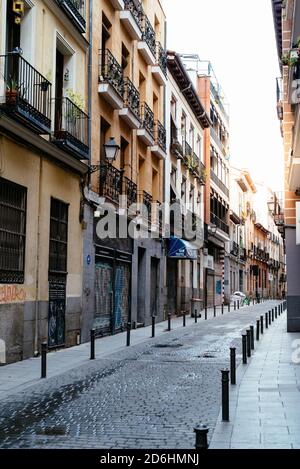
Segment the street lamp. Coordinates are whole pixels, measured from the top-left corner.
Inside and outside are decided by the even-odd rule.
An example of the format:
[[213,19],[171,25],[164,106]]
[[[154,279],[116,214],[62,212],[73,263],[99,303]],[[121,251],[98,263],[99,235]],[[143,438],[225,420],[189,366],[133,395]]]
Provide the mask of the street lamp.
[[105,155],[106,159],[110,162],[113,162],[117,157],[120,147],[116,142],[114,137],[112,137],[103,145],[104,147]]

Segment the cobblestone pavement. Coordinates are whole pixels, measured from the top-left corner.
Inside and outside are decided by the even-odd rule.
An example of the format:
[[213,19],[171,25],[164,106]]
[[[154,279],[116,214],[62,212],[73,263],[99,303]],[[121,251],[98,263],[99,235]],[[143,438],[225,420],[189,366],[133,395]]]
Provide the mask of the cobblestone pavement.
[[201,422],[207,424],[212,431],[216,423],[220,409],[221,377],[220,369],[229,366],[229,346],[237,346],[237,359],[241,360],[241,331],[255,322],[258,317],[277,303],[271,302],[228,314],[184,329],[173,331],[150,341],[114,354],[104,359],[99,359],[75,370],[40,382],[0,401],[0,448],[171,448],[184,449],[193,448],[195,440],[193,428]]

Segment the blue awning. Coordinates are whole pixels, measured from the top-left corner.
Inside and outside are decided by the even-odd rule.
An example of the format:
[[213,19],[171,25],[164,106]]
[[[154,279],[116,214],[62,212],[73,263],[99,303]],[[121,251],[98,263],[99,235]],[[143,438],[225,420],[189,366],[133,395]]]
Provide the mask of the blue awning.
[[184,259],[197,260],[198,258],[198,248],[187,241],[179,238],[178,238],[173,237],[168,240],[168,257],[171,258],[180,259]]

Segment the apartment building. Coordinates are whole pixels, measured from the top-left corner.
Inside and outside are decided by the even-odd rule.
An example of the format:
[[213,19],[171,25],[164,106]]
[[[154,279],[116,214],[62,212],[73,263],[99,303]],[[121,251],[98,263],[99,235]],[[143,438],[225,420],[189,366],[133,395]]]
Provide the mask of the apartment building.
[[[210,126],[210,120],[199,98],[189,75],[186,70],[180,55],[169,50],[167,54],[168,73],[167,96],[167,144],[168,152],[165,170],[165,201],[171,206],[177,207],[169,214],[167,222],[170,228],[168,247],[166,273],[166,283],[168,312],[179,314],[183,311],[189,312],[191,307],[199,312],[204,306],[204,271],[203,264],[204,226],[204,188],[206,181],[206,169],[204,163],[204,130]],[[181,224],[182,220],[191,222],[191,226]],[[194,299],[193,306],[190,300]],[[176,233],[182,229],[182,233]]]
[[[165,108],[164,101],[167,70],[165,47],[165,16],[159,0],[100,0],[92,12],[92,72],[91,83],[92,131],[91,154],[92,173],[85,212],[85,219],[87,227],[84,251],[84,280],[84,302],[87,321],[82,335],[87,340],[90,327],[95,327],[101,335],[112,334],[123,331],[129,321],[136,326],[150,324],[152,315],[163,318],[164,296],[164,272],[163,247],[159,208],[163,200],[163,177],[166,154]],[[101,219],[101,209],[107,203],[111,204],[116,212],[118,225],[128,215],[127,226],[138,213],[143,223],[144,235],[137,239],[116,234],[115,239],[99,237],[97,227]],[[116,149],[112,160],[107,157],[107,144]],[[131,205],[139,208],[130,210]],[[151,236],[155,230],[156,236]]]
[[285,182],[284,209],[284,226],[286,250],[287,276],[287,291],[288,313],[287,327],[289,332],[300,332],[300,314],[299,310],[300,296],[299,276],[300,272],[300,252],[298,230],[298,224],[300,201],[300,169],[299,141],[300,134],[299,117],[299,90],[300,64],[299,60],[300,30],[300,2],[296,0],[272,0],[277,48],[281,72],[281,76],[277,81],[277,108],[283,139],[284,148]]
[[81,200],[89,155],[87,101],[87,75],[88,35],[86,19],[89,5],[89,1],[23,1],[3,0],[0,5],[1,26],[0,31],[0,341],[5,352],[1,361],[11,362],[39,354],[41,342],[46,341],[51,348],[75,345],[80,338],[82,314],[82,257],[83,235]]
[[183,54],[182,58],[188,72],[192,79],[205,110],[210,118],[211,124],[209,128],[205,129],[204,138],[205,165],[208,176],[205,189],[204,219],[205,223],[205,264],[204,289],[205,302],[206,306],[219,305],[229,300],[229,259],[225,245],[230,241],[229,234],[229,221],[230,217],[229,200],[229,123],[228,106],[225,96],[213,70],[212,63],[205,61],[201,61],[197,55]]

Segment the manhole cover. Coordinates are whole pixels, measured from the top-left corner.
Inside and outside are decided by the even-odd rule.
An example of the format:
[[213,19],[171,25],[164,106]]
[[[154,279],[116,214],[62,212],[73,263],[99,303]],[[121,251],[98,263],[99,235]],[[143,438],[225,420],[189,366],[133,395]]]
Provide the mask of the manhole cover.
[[183,346],[182,344],[158,344],[154,345],[155,348],[159,348],[163,349],[170,348],[179,348]]

